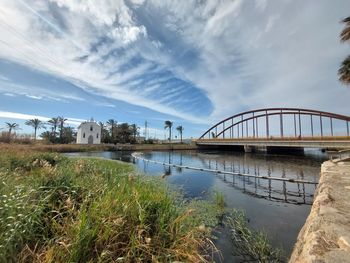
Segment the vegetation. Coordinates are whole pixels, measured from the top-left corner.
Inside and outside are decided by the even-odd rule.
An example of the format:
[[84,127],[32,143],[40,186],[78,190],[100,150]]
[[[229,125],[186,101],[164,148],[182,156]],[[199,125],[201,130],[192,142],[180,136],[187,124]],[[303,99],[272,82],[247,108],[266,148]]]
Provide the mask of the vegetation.
[[48,139],[46,140],[52,141],[54,138],[54,142],[57,135],[57,127],[59,126],[60,122],[59,117],[53,118],[51,118],[48,122],[48,123],[51,127],[51,133],[49,137],[45,136],[43,136],[41,137]]
[[233,210],[231,214],[228,215],[226,219],[226,223],[230,229],[231,233],[231,237],[234,247],[235,254],[237,254],[242,257],[243,257],[243,261],[264,262],[283,262],[285,261],[282,250],[280,249],[273,248],[268,239],[266,234],[261,231],[254,231],[249,228],[246,217],[243,211]]
[[108,126],[110,130],[110,137],[112,143],[115,139],[116,138],[115,133],[117,130],[117,121],[113,119],[109,119],[106,123]]
[[[215,205],[200,201],[188,203],[177,201],[176,195],[168,190],[158,179],[135,175],[131,165],[109,160],[84,158],[80,159],[70,159],[56,153],[40,153],[9,148],[2,150],[0,157],[0,232],[0,262],[159,262],[206,262],[211,260],[212,245],[208,238],[210,221],[215,224]],[[212,213],[203,213],[198,208],[208,208]],[[206,224],[202,224],[205,217]]]
[[11,132],[15,130],[19,129],[19,124],[15,123],[11,123],[7,122],[5,123],[7,128],[8,128],[8,137],[11,138]]
[[105,124],[101,122],[99,124],[101,128],[101,135],[102,133],[101,141],[104,143],[135,143],[137,142],[137,138],[139,135],[139,127],[135,124],[122,123],[118,124],[119,123],[115,120],[113,119],[109,119]]
[[179,125],[181,126],[177,126],[176,129],[179,133],[180,135],[180,141],[182,144],[182,137],[184,129],[183,126]]
[[[77,133],[73,127],[65,126],[67,119],[62,116],[58,116],[50,119],[45,123],[38,119],[27,120],[25,124],[34,128],[34,141],[37,137],[37,131],[42,128],[46,129],[45,125],[49,125],[50,129],[43,132],[40,135],[44,142],[55,144],[67,144],[75,142]],[[125,143],[129,144],[140,143],[154,144],[154,139],[149,139],[145,141],[140,141],[140,129],[136,124],[120,123],[113,119],[109,119],[106,123],[102,122],[98,123],[101,128],[101,142],[108,144]],[[12,132],[19,129],[19,124],[15,123],[6,123],[6,128],[8,129],[8,133],[2,133],[0,136],[0,142],[10,142],[10,140],[13,136]],[[173,121],[165,121],[165,126],[164,128],[169,130],[169,136],[168,140],[171,142]],[[26,135],[24,140],[19,139],[19,137],[24,137],[22,136],[14,135],[17,139],[11,141],[28,144],[30,142]],[[181,125],[176,128],[180,135],[181,141],[182,144],[182,137],[184,128]]]
[[58,117],[59,127],[60,125],[59,135],[60,143],[64,142],[63,141],[63,137],[64,131],[63,132],[65,120],[66,121],[68,120],[62,116],[58,116],[57,119]]
[[173,122],[172,122],[168,120],[166,120],[164,124],[165,124],[164,129],[168,129],[169,131],[169,135],[168,140],[171,141],[172,137],[171,135],[172,131]]
[[[349,85],[350,85],[350,56],[348,56],[342,63],[340,69],[338,70],[339,80],[343,83]],[[344,19],[341,21],[345,24],[345,28],[342,31],[340,35],[341,42],[343,42],[350,41],[350,17],[348,17]]]
[[25,124],[34,128],[34,140],[36,140],[37,136],[37,130],[43,128],[45,128],[44,123],[40,120],[36,118],[35,119],[31,119],[25,122]]

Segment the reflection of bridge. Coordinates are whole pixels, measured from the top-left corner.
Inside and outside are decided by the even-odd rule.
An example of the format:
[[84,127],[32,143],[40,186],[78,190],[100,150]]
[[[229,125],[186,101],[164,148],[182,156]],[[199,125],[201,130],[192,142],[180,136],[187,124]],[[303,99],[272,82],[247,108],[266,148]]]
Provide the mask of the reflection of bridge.
[[196,157],[200,162],[200,164],[196,163],[195,167],[189,166],[186,159],[184,164],[182,159],[183,153],[168,152],[168,157],[161,160],[155,160],[152,158],[147,158],[141,153],[132,153],[132,157],[136,160],[142,161],[144,166],[144,172],[146,173],[147,165],[151,163],[164,166],[163,178],[172,174],[174,170],[178,173],[182,173],[184,169],[192,170],[204,173],[207,172],[214,174],[226,184],[251,196],[275,202],[281,202],[295,204],[312,204],[313,196],[314,191],[318,182],[316,175],[319,171],[319,167],[311,167],[302,163],[298,162],[299,158],[283,162],[283,160],[267,159],[263,156],[255,155],[253,159],[251,155],[229,155],[216,158],[215,154],[197,153]]
[[234,115],[219,122],[206,131],[196,142],[198,146],[240,146],[249,151],[259,148],[266,150],[273,148],[331,148],[339,149],[350,148],[350,142],[349,127],[350,117],[333,113],[313,110],[293,108],[268,108],[248,111]]

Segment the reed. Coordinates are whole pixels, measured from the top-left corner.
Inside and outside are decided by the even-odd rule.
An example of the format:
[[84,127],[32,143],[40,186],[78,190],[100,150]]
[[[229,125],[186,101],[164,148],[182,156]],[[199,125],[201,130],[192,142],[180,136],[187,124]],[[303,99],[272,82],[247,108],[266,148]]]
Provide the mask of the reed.
[[177,202],[178,193],[173,193],[159,179],[135,174],[133,166],[115,161],[89,158],[68,158],[56,153],[41,153],[28,150],[9,149],[1,151],[0,160],[0,233],[0,262],[171,262],[175,261],[190,262],[211,262],[215,248],[209,239],[211,229],[220,214],[217,204],[204,201]]
[[284,257],[284,253],[282,249],[276,248],[271,245],[267,236],[263,231],[256,231],[251,229],[248,225],[247,219],[243,211],[238,210],[234,210],[226,216],[226,223],[229,228],[231,232],[231,238],[233,245],[234,254],[240,256],[244,262],[260,262],[264,263],[273,262],[285,262],[286,258]]

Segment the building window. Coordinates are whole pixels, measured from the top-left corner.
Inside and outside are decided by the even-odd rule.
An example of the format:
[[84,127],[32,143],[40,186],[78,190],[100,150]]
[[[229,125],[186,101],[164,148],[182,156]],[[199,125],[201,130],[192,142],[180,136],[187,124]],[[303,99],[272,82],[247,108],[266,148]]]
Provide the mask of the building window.
[[83,138],[85,138],[85,133],[83,133]]
[[91,124],[90,129],[90,131],[93,131],[93,126]]
[[96,138],[99,138],[99,134],[97,132]]

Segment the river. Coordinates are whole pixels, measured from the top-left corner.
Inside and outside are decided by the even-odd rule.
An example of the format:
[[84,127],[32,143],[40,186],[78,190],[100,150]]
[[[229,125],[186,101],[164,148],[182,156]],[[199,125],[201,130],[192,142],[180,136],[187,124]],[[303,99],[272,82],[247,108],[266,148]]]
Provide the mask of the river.
[[[143,173],[161,177],[168,183],[175,186],[182,191],[185,198],[208,198],[215,189],[224,195],[227,208],[243,209],[248,217],[250,227],[265,231],[274,246],[282,247],[286,253],[287,257],[290,255],[298,234],[310,211],[316,185],[263,179],[216,173],[165,166],[136,159],[131,156],[131,152],[90,152],[86,153],[71,153],[67,155],[94,156],[134,163],[138,170]],[[257,154],[222,151],[161,151],[145,152],[141,154],[144,159],[179,165],[234,172],[254,175],[298,179],[318,183],[321,164],[327,157],[319,151],[307,151],[302,155],[285,155]],[[232,248],[227,231],[222,231],[215,242],[223,254],[224,262],[238,262],[237,257],[232,254]]]

